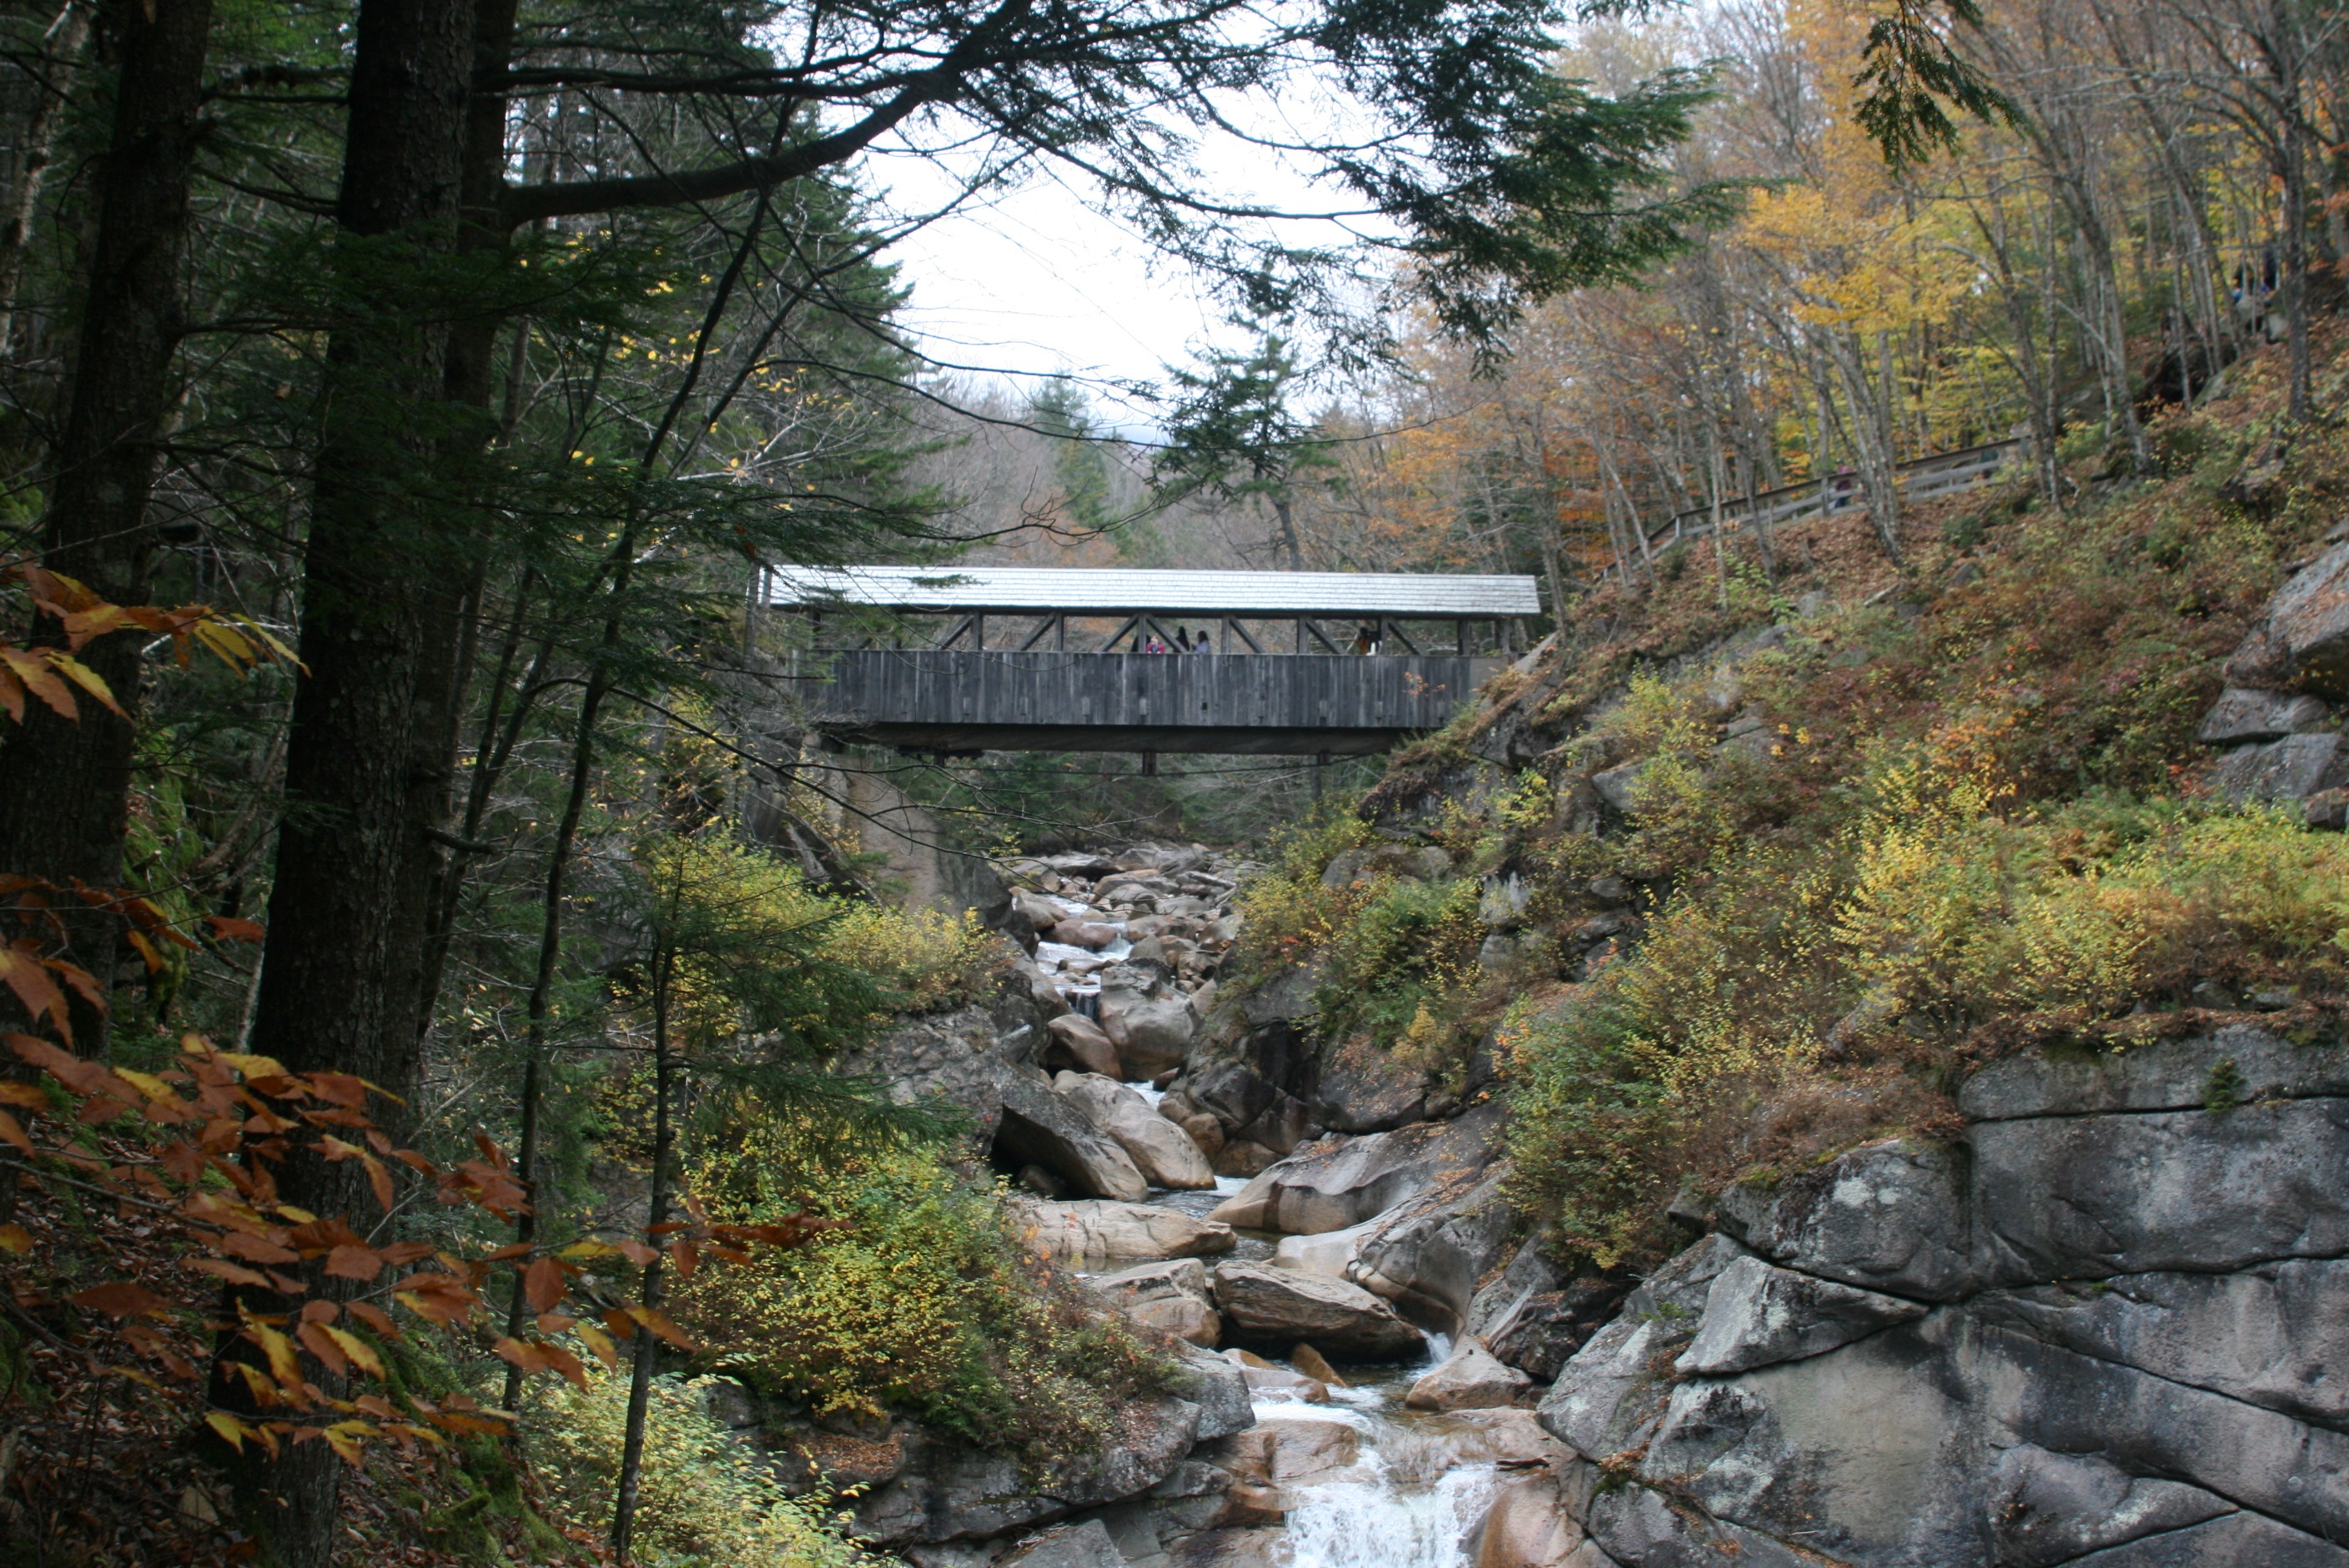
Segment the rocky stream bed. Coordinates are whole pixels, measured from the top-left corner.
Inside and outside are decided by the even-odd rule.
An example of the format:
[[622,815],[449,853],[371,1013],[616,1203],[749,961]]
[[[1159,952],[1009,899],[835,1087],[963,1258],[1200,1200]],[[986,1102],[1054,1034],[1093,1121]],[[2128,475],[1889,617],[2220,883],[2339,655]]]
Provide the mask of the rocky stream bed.
[[[1005,925],[1029,953],[994,1006],[910,1022],[852,1068],[962,1103],[1004,1175],[1030,1243],[1182,1357],[1184,1380],[1106,1448],[1040,1481],[1000,1458],[901,1432],[862,1475],[861,1525],[879,1545],[924,1568],[2349,1568],[2349,1414],[2337,1373],[2349,1347],[2349,1054],[2337,1040],[2251,1013],[2124,1051],[2022,1057],[1979,1070],[1960,1093],[1963,1133],[1941,1141],[1888,1136],[1775,1183],[1748,1182],[1677,1217],[1692,1244],[1644,1279],[1560,1270],[1508,1204],[1501,1103],[1463,1103],[1389,1063],[1314,1039],[1304,1024],[1310,974],[1218,1000],[1216,968],[1236,933],[1229,896],[1249,870],[1194,847],[1144,846],[1012,864]],[[1439,875],[1425,847],[1397,843],[1330,869]],[[1504,887],[1486,901],[1505,941],[1511,904]]]

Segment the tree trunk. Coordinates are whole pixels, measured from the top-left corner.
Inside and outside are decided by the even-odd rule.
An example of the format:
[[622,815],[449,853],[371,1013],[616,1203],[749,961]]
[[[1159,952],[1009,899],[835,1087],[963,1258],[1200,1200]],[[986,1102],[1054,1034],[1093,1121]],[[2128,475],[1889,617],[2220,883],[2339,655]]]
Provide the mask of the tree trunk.
[[[665,952],[657,959],[654,996],[655,1101],[655,1149],[648,1209],[648,1234],[652,1245],[660,1246],[660,1227],[667,1222],[673,1171],[672,1084],[675,1064],[669,1038],[669,1002],[675,955]],[[657,1367],[658,1338],[642,1324],[637,1328],[612,1535],[615,1556],[624,1568],[631,1562],[631,1543],[644,1449],[650,1384]],[[662,1262],[658,1252],[644,1268],[640,1301],[647,1309],[657,1309],[661,1302]]]
[[[129,5],[111,18],[121,64],[73,379],[43,535],[43,562],[118,603],[143,603],[154,537],[147,515],[166,419],[175,398],[171,371],[178,338],[190,189],[212,0],[157,0],[150,9]],[[74,878],[98,888],[119,884],[131,775],[134,726],[85,699],[78,722],[34,704],[0,746],[0,869],[63,884]],[[66,903],[59,909],[72,958],[107,985],[120,936],[116,918]],[[129,630],[94,639],[79,655],[135,716],[144,634]],[[76,997],[74,1028],[83,1051],[104,1048],[103,1018]],[[61,643],[61,627],[43,617],[38,634]]]
[[1292,504],[1288,497],[1284,494],[1276,497],[1273,503],[1291,571],[1299,573],[1303,570],[1300,543],[1294,523]]
[[[341,314],[327,346],[329,396],[316,464],[300,652],[308,670],[297,691],[289,735],[285,814],[252,1046],[297,1071],[335,1070],[359,1075],[412,1104],[419,1048],[414,1024],[427,887],[415,867],[438,861],[419,814],[445,783],[418,768],[447,696],[433,686],[454,663],[449,610],[468,577],[467,542],[443,519],[464,515],[431,489],[440,420],[417,417],[442,398],[461,158],[473,49],[471,0],[363,0],[357,17],[336,257]],[[341,1464],[321,1442],[291,1445],[267,1481],[279,1504],[266,1522],[280,1561],[302,1568],[332,1562]],[[285,1171],[285,1200],[325,1214],[357,1212],[357,1183],[347,1167],[306,1161]],[[388,1104],[381,1118],[402,1138],[403,1108]]]

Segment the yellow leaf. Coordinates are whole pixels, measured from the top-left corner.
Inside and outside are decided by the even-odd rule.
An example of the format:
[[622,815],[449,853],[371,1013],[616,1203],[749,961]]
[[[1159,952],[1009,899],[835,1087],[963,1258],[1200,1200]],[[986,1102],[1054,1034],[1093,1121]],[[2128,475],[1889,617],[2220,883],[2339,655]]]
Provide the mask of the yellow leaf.
[[51,650],[47,655],[50,665],[119,717],[128,717],[115,699],[108,685],[98,674],[70,655]]
[[345,1330],[326,1326],[323,1330],[350,1358],[353,1363],[380,1380],[386,1377],[386,1369],[376,1351],[362,1338]]
[[205,1423],[242,1454],[244,1438],[253,1434],[253,1429],[234,1415],[222,1411],[207,1412]]

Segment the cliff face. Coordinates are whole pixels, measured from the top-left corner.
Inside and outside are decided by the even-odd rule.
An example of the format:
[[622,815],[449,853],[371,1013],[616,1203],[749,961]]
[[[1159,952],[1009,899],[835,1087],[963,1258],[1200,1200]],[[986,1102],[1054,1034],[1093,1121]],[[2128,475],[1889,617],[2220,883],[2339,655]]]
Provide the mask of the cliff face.
[[[2119,1051],[2013,1058],[1982,1068],[1960,1092],[1967,1128],[1957,1142],[1878,1141],[1775,1182],[1733,1186],[1713,1206],[1710,1233],[1653,1274],[1567,1363],[1538,1409],[1542,1424],[1580,1456],[1495,1511],[1496,1525],[1536,1506],[1555,1515],[1547,1560],[1627,1565],[1849,1563],[1871,1568],[2044,1567],[2077,1562],[2110,1568],[2349,1563],[2349,1413],[2340,1374],[2349,1337],[2349,1046],[2298,1043],[2249,1024]],[[1516,1560],[1491,1528],[1487,1564]]]

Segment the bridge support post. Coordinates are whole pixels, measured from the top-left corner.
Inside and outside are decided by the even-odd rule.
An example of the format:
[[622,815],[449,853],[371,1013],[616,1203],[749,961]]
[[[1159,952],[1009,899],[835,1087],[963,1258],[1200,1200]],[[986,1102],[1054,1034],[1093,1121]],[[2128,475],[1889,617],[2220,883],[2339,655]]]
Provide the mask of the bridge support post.
[[1141,753],[1141,774],[1144,777],[1157,777],[1157,753],[1154,750],[1145,750]]
[[1318,804],[1323,798],[1326,772],[1331,753],[1326,750],[1315,754],[1311,767],[1311,782],[1312,799]]

